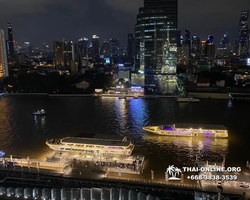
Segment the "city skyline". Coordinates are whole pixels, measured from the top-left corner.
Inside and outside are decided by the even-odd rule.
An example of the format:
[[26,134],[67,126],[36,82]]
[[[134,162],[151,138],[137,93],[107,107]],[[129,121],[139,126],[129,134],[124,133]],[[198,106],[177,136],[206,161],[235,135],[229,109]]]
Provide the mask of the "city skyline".
[[[136,22],[136,17],[138,10],[143,4],[143,0],[137,1],[131,1],[131,3],[124,3],[128,1],[121,0],[113,2],[112,0],[100,1],[93,3],[88,0],[75,0],[74,3],[65,1],[60,1],[56,0],[52,2],[46,1],[36,1],[26,0],[21,4],[14,0],[9,1],[2,1],[0,11],[0,26],[6,33],[8,21],[13,24],[13,34],[14,40],[19,42],[19,44],[23,44],[23,42],[28,41],[35,46],[39,46],[44,42],[50,45],[54,41],[63,39],[76,41],[82,37],[90,37],[95,34],[99,36],[101,42],[111,37],[116,38],[121,40],[121,47],[126,46],[127,33],[134,33],[134,26]],[[250,2],[241,1],[237,2],[219,1],[221,2],[211,1],[207,2],[203,1],[195,2],[194,0],[186,2],[179,0],[179,25],[178,29],[184,31],[185,28],[189,29],[192,35],[198,35],[205,40],[209,34],[214,34],[216,43],[221,39],[225,32],[229,32],[229,39],[236,40],[238,36],[238,27],[241,10],[250,8]],[[211,5],[211,9],[206,8]],[[93,15],[93,13],[98,13],[98,15]],[[67,24],[67,29],[64,28]]]

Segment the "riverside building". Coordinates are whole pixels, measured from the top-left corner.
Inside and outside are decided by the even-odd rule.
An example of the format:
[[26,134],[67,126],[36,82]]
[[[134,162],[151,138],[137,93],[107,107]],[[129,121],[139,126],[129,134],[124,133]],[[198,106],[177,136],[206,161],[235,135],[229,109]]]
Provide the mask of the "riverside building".
[[177,52],[177,37],[178,15],[178,0],[144,0],[144,7],[139,9],[139,13],[137,16],[137,22],[135,26],[136,60],[137,58],[135,69],[137,72],[144,73],[144,86],[146,94],[166,94],[173,93],[176,88],[176,74]]

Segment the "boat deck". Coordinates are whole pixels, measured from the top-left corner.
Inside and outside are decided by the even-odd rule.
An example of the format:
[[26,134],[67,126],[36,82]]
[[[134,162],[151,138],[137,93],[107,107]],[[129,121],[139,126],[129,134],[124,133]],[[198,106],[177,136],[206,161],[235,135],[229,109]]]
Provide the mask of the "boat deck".
[[195,129],[213,130],[227,130],[227,128],[225,126],[221,125],[216,125],[200,124],[181,124],[177,123],[176,125],[175,123],[175,128],[178,129],[186,129],[190,128]]

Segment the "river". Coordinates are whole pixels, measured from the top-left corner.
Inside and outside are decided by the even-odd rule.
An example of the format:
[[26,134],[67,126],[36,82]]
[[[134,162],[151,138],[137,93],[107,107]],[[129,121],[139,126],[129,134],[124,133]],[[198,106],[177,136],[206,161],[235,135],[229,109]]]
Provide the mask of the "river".
[[[247,160],[250,160],[250,150],[249,146],[250,142],[250,123],[249,119],[250,107],[249,103],[243,103],[233,104],[227,100],[213,100],[205,99],[200,101],[200,103],[177,103],[173,98],[166,98],[149,100],[145,99],[127,99],[109,98],[95,99],[87,97],[64,97],[14,96],[8,96],[0,99],[0,150],[3,150],[6,154],[20,157],[24,157],[28,156],[41,159],[50,154],[51,150],[45,144],[46,138],[60,138],[70,136],[84,135],[88,133],[111,134],[117,134],[128,137],[136,146],[134,154],[145,155],[146,161],[144,173],[149,175],[151,170],[155,170],[155,178],[164,178],[164,173],[168,165],[183,166],[193,166],[195,161],[196,155],[203,161],[221,162],[225,156],[227,166],[245,166]],[[159,136],[148,133],[142,130],[143,126],[152,125],[173,124],[176,123],[187,123],[214,124],[225,125],[229,130],[229,139],[188,138]],[[31,116],[32,111],[43,108],[48,112],[45,118]]]

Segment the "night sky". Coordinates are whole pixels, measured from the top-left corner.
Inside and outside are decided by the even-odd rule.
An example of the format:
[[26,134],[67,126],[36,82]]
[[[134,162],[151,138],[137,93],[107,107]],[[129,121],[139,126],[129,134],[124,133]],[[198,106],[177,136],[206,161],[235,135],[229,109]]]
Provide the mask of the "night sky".
[[[136,22],[136,16],[139,7],[143,5],[143,0],[0,0],[0,27],[6,31],[8,22],[13,24],[14,39],[21,44],[25,41],[30,41],[35,47],[44,42],[50,44],[55,40],[59,40],[63,38],[75,41],[79,38],[85,36],[90,37],[94,34],[99,35],[101,40],[112,37],[120,39],[122,46],[125,46],[127,33],[134,33],[134,25]],[[229,38],[234,41],[237,37],[238,25],[241,12],[242,9],[250,9],[250,0],[179,0],[179,29],[183,32],[185,28],[189,29],[192,35],[200,35],[201,39],[206,39],[208,34],[213,34],[216,41],[220,40],[224,33],[229,32]]]

